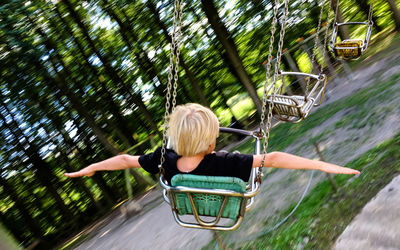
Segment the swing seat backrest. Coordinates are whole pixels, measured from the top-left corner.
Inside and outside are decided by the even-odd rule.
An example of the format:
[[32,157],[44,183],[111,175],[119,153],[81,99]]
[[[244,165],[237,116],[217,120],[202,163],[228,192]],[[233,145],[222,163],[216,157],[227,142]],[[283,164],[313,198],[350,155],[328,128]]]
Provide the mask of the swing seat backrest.
[[[311,111],[312,107],[320,105],[323,99],[325,91],[327,77],[323,74],[316,75],[308,73],[298,72],[286,72],[282,71],[278,73],[282,80],[279,86],[275,87],[274,95],[268,95],[267,101],[269,104],[273,100],[274,105],[273,112],[279,120],[289,122],[296,123],[301,121],[308,116]],[[283,91],[285,91],[284,87],[285,83],[285,76],[291,76],[299,78],[308,78],[307,89],[310,87],[309,81],[315,81],[311,89],[304,95],[289,95]],[[272,84],[268,91],[272,90]]]
[[336,56],[341,57],[344,59],[355,59],[361,56],[362,54],[362,50],[364,46],[364,42],[363,40],[353,39],[349,39],[347,40],[343,40],[342,42],[334,44],[334,52]]
[[[315,100],[313,98],[309,98],[306,102],[304,96],[293,96],[279,95],[275,95],[273,101],[274,99],[274,106],[273,110],[274,114],[278,116],[280,120],[285,121],[292,122],[294,123],[299,122],[308,116],[309,113],[314,104]],[[268,99],[269,102],[272,99]]]
[[[207,216],[218,217],[222,208],[221,217],[236,220],[240,213],[243,207],[243,197],[238,197],[206,193],[184,192],[175,192],[174,195],[177,213],[180,215],[191,214],[197,214],[201,216]],[[231,177],[204,176],[183,174],[173,176],[170,184],[174,187],[184,187],[205,189],[209,189],[214,191],[223,190],[227,190],[243,194],[246,190],[246,183],[239,178]]]

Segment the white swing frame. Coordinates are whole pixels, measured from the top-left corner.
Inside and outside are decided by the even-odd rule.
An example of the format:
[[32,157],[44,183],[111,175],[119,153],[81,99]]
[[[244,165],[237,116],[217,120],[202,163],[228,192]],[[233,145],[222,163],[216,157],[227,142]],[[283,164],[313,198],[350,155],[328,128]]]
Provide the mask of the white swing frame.
[[[323,100],[326,88],[327,78],[325,74],[320,74],[318,75],[300,72],[286,72],[280,71],[277,76],[282,79],[280,85],[276,88],[273,99],[274,106],[273,111],[276,116],[282,121],[297,123],[301,121],[306,118],[309,114],[312,108],[321,104]],[[311,90],[306,96],[294,95],[285,95],[284,76],[308,77],[317,81]],[[269,95],[267,101],[270,102],[272,101],[272,97],[273,96]],[[268,90],[269,92],[273,86],[271,85]]]

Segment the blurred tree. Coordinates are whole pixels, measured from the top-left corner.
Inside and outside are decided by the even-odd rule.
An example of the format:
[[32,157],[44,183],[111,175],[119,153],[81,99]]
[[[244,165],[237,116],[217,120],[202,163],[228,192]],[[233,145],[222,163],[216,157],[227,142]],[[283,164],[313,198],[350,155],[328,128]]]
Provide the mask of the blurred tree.
[[[368,0],[360,0],[355,2],[359,5],[361,11],[365,14],[366,18],[365,21],[369,17],[370,3],[369,5]],[[380,26],[376,16],[376,13],[375,10],[372,16],[372,20],[374,24],[374,26],[373,26],[377,31],[378,32],[382,31],[382,27]]]
[[[199,83],[194,74],[190,69],[185,60],[181,52],[179,56],[179,63],[180,65],[184,70],[187,77],[188,78],[192,88],[195,92],[197,97],[198,97],[200,103],[206,106],[210,106],[208,101]],[[168,32],[168,30],[166,26],[161,19],[159,15],[159,11],[152,1],[153,0],[147,0],[146,5],[152,14],[153,15],[153,19],[154,21],[162,32],[165,37],[165,38],[170,44],[172,41],[172,39]]]
[[[112,115],[115,120],[114,126],[116,123],[120,129],[116,130],[120,137],[125,138],[125,146],[129,147],[136,144],[138,142],[130,135],[134,129],[128,124],[130,124],[125,118],[122,114],[121,108],[120,108],[113,95],[112,91],[107,85],[103,76],[95,66],[90,62],[86,52],[81,42],[77,38],[72,31],[59,11],[55,6],[53,9],[62,24],[62,29],[67,32],[69,36],[74,42],[78,49],[78,53],[84,61],[83,67],[89,70],[90,73],[95,76],[94,81],[97,87],[96,89],[107,101],[107,106]],[[55,33],[62,34],[63,32],[54,24],[53,20],[49,18],[49,24],[55,29]],[[120,131],[123,131],[128,134],[126,136]]]
[[29,208],[33,207],[29,204],[27,204],[25,200],[20,198],[20,197],[17,190],[4,179],[3,179],[0,174],[0,185],[2,186],[3,190],[11,199],[14,203],[15,208],[18,210],[30,232],[32,233],[35,238],[40,239],[44,234],[44,233],[41,227],[36,220],[33,219],[33,212],[35,211]]
[[[346,20],[343,18],[340,6],[339,4],[338,6],[339,0],[331,0],[332,7],[334,11],[336,16],[336,20],[338,23],[342,23],[352,21],[347,19]],[[347,26],[345,25],[341,26],[340,26],[338,31],[339,33],[340,38],[343,40],[348,39],[350,38],[350,34]]]
[[147,121],[156,133],[159,133],[159,136],[163,137],[162,136],[154,119],[154,118],[149,111],[143,101],[141,96],[136,93],[132,93],[130,89],[127,86],[123,79],[119,76],[117,72],[112,66],[111,62],[107,57],[105,53],[100,53],[90,35],[88,30],[75,10],[73,4],[68,0],[63,0],[62,2],[65,6],[72,17],[80,29],[85,38],[86,41],[91,49],[102,63],[107,73],[110,77],[115,85],[116,85],[129,95],[129,99],[138,107],[144,116]]
[[256,108],[260,116],[262,112],[262,103],[258,96],[254,85],[249,75],[246,70],[240,57],[235,43],[232,37],[219,16],[217,8],[212,0],[201,0],[202,7],[206,15],[208,20],[214,31],[219,41],[223,46],[227,55],[227,57],[232,65],[235,71],[239,81],[241,82],[246,89]]
[[398,31],[400,31],[400,13],[399,9],[397,5],[397,1],[393,0],[387,0],[387,2],[389,5],[392,12],[393,19],[395,23],[396,29]]
[[[51,170],[52,169],[42,158],[39,153],[37,145],[33,144],[31,140],[26,136],[24,134],[18,125],[14,115],[10,111],[7,106],[4,102],[4,97],[1,93],[0,98],[0,103],[4,111],[1,112],[0,118],[3,122],[4,127],[6,127],[10,132],[14,139],[12,143],[27,156],[27,160],[32,166],[36,171],[34,172],[36,177],[41,183],[42,185],[46,187],[46,192],[54,199],[55,203],[62,212],[62,215],[69,219],[73,219],[73,213],[70,207],[66,204],[64,200],[60,195],[57,190],[59,185],[55,180],[57,179],[54,175]],[[7,122],[7,116],[10,117],[9,122]]]

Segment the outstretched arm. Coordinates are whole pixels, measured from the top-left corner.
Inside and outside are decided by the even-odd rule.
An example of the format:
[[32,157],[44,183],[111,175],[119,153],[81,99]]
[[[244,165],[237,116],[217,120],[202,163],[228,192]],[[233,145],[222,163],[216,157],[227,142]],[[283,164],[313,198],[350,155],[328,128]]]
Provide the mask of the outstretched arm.
[[64,175],[68,177],[72,177],[91,176],[97,171],[104,171],[118,170],[130,168],[139,168],[140,166],[138,159],[139,159],[139,156],[133,156],[125,154],[123,154],[105,160],[97,163],[92,164],[87,167],[82,169],[79,171],[71,173],[65,173]]
[[[299,169],[318,170],[329,173],[338,174],[360,174],[360,172],[356,170],[321,161],[316,160],[312,160],[305,158],[282,152],[272,152],[267,154],[266,153],[264,167],[280,168],[293,169]],[[260,167],[263,155],[254,155],[253,162],[253,167]]]

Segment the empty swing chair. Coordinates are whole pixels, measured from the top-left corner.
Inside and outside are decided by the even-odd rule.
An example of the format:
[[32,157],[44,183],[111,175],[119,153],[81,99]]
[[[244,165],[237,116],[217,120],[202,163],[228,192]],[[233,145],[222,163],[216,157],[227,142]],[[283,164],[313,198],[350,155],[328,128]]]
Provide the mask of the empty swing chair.
[[[263,162],[259,168],[253,168],[248,182],[244,182],[242,179],[233,177],[207,176],[184,174],[180,174],[173,176],[169,184],[164,177],[163,165],[164,161],[165,151],[168,147],[167,128],[169,111],[174,109],[176,101],[177,90],[178,70],[180,47],[182,19],[182,7],[183,0],[174,0],[174,15],[171,47],[169,72],[164,120],[164,129],[161,153],[159,182],[163,190],[163,196],[165,200],[171,207],[172,213],[176,222],[183,227],[227,231],[236,229],[242,221],[245,213],[254,205],[255,197],[260,190]],[[229,128],[220,128],[220,132],[251,136],[255,139],[254,154],[260,154],[261,148],[261,142],[264,138],[263,153],[266,153],[266,149],[268,144],[269,131],[271,127],[272,110],[271,106],[268,110],[268,121],[266,126],[264,126],[266,119],[265,115],[262,116],[260,125],[261,131],[251,131]],[[263,101],[263,109],[265,112],[267,103]]]
[[[318,75],[309,73],[297,72],[288,72],[280,71],[280,63],[282,54],[283,42],[285,31],[286,18],[288,13],[288,1],[285,1],[285,9],[283,13],[281,24],[281,31],[278,50],[275,65],[275,72],[273,76],[273,79],[266,92],[270,93],[267,98],[268,103],[273,103],[273,115],[281,121],[297,123],[301,121],[307,117],[314,106],[319,106],[323,100],[326,86],[327,78],[325,74],[322,74],[322,69]],[[287,89],[286,78],[291,77],[301,78],[306,81],[304,95],[291,95],[287,94]],[[325,1],[324,1],[321,8],[314,46],[311,61],[311,72],[319,40],[318,38],[321,26],[321,22]],[[270,59],[267,66],[267,79],[269,79],[270,63]],[[326,29],[324,45],[327,41],[327,31]],[[278,86],[277,82],[281,82]],[[329,9],[331,6],[329,3]]]
[[[274,106],[273,113],[277,116],[279,120],[289,122],[297,123],[301,121],[307,117],[314,106],[319,106],[322,102],[324,95],[327,80],[325,74],[321,74],[317,75],[299,72],[288,72],[278,71],[277,77],[281,79],[279,86],[276,87],[274,97],[270,96],[269,97],[268,101],[274,101]],[[304,78],[308,82],[314,81],[314,84],[311,90],[306,92],[306,95],[286,95],[286,88],[285,90],[286,83],[285,76],[294,76]],[[309,84],[307,84],[306,88],[309,88]]]
[[[374,0],[372,0],[369,11],[368,17],[368,21],[364,22],[348,22],[338,23],[336,19],[337,19],[338,12],[339,0],[338,0],[337,5],[334,24],[333,28],[332,37],[330,43],[331,50],[335,55],[335,56],[345,60],[357,59],[367,50],[369,43],[371,35],[373,23],[372,18],[373,10],[373,6]],[[338,35],[339,27],[349,25],[365,26],[366,32],[364,39],[346,39],[339,42],[337,40]]]

